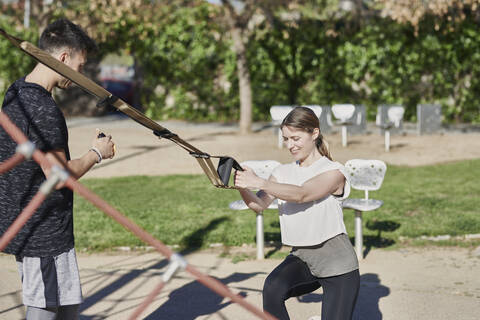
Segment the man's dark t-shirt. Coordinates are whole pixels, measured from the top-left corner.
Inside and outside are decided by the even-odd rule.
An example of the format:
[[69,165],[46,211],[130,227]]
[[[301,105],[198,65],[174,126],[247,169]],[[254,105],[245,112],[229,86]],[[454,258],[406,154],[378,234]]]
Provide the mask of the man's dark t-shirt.
[[[7,92],[3,103],[2,110],[24,133],[37,148],[44,152],[61,149],[65,151],[66,157],[70,160],[68,145],[68,133],[64,116],[48,91],[39,85],[26,82],[23,77],[11,85]],[[74,247],[73,228],[73,192],[65,187],[51,193],[3,252],[22,256],[41,257],[58,255]],[[0,235],[4,233],[38,191],[41,184],[46,178],[40,166],[32,160],[26,160],[9,171],[0,175]],[[8,159],[15,153],[17,145],[0,125],[0,163]]]

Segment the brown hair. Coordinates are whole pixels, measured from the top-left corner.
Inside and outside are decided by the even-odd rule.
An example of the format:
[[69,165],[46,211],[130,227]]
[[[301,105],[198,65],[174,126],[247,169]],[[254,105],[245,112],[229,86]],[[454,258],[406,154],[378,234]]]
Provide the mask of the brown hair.
[[97,47],[95,43],[81,27],[66,19],[59,19],[49,24],[42,33],[39,40],[39,48],[50,53],[55,52],[55,50],[66,48],[78,52],[85,51],[87,54],[96,51]]
[[316,115],[310,108],[304,107],[295,107],[284,119],[280,126],[280,130],[285,126],[296,128],[312,134],[315,128],[319,128],[319,134],[315,142],[317,148],[320,154],[331,160],[333,160],[329,151],[328,144],[324,139],[320,129],[319,119]]

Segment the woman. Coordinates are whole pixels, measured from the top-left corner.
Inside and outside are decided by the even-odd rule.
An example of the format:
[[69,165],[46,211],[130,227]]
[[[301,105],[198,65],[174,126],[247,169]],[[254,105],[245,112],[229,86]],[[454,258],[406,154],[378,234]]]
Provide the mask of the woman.
[[[268,180],[260,178],[249,168],[236,172],[235,183],[243,199],[252,210],[259,212],[267,208],[274,199],[278,198],[282,243],[292,247],[292,251],[282,263],[274,269],[266,279],[263,290],[263,306],[265,311],[280,319],[290,319],[284,303],[288,298],[302,295],[323,287],[322,319],[351,319],[359,289],[359,274],[357,257],[346,233],[340,201],[349,196],[350,186],[344,168],[340,163],[332,161],[327,145],[322,136],[319,126],[319,120],[311,109],[303,107],[297,107],[289,113],[282,123],[281,128],[284,141],[295,162],[276,167]],[[248,189],[260,190],[256,195]]]

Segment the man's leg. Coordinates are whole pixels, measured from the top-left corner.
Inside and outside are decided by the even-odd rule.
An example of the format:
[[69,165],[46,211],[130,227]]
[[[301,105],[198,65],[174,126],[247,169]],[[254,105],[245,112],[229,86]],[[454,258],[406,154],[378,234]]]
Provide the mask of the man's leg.
[[57,296],[57,280],[54,259],[53,257],[22,257],[16,256],[17,264],[22,283],[22,294],[23,302],[26,307],[26,320],[45,320],[56,319],[58,309],[57,308],[58,303]]
[[26,320],[55,320],[57,316],[57,308],[39,308],[35,307],[27,306],[26,311]]
[[75,304],[77,305],[72,305],[60,306],[58,309],[58,315],[57,320],[67,320],[78,319],[79,317],[79,304]]
[[27,313],[32,317],[40,315],[44,315],[46,320],[52,319],[47,316],[52,312],[55,319],[64,319],[73,320],[78,319],[79,305],[82,301],[81,287],[76,257],[74,248],[57,256],[51,257],[17,257],[17,262],[20,275],[22,279],[22,291],[23,301],[27,308]]
[[39,308],[27,306],[26,316],[26,320],[67,320],[78,319],[79,315],[79,304],[73,305],[61,306],[57,308]]

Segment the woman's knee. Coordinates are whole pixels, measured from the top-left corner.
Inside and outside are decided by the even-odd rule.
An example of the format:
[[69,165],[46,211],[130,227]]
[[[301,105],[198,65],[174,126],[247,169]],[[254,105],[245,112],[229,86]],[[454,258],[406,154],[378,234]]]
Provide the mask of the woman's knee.
[[288,279],[281,278],[277,273],[271,273],[265,280],[263,287],[263,296],[268,298],[283,301],[288,299],[288,294],[291,289]]
[[266,279],[264,283],[263,290],[263,296],[272,299],[279,299],[284,300],[289,288],[286,286],[284,281],[280,281],[274,274],[270,274]]

